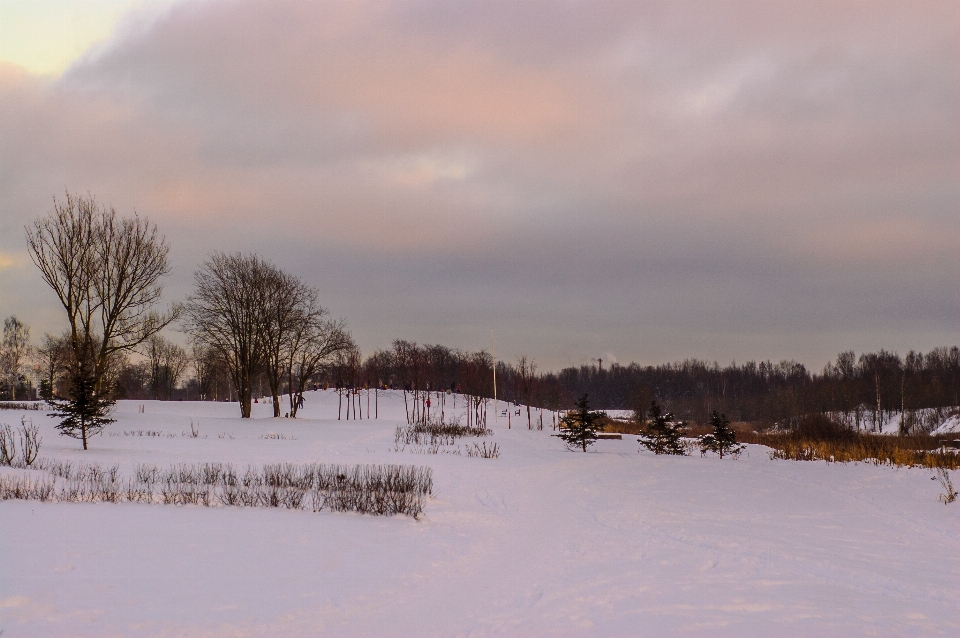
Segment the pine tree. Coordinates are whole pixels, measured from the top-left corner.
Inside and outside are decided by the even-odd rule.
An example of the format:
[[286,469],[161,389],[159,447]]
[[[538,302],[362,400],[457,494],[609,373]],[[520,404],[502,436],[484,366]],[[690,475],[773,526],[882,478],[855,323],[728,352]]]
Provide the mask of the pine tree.
[[686,451],[680,439],[685,423],[672,423],[673,413],[663,413],[661,406],[654,400],[648,412],[649,422],[646,433],[641,433],[638,442],[651,451],[657,454],[685,455]]
[[83,440],[83,450],[88,450],[88,441],[91,436],[100,432],[105,425],[115,421],[108,416],[115,402],[106,395],[96,393],[96,383],[89,365],[74,365],[69,377],[70,391],[70,399],[47,399],[53,406],[55,411],[51,415],[63,419],[56,427],[62,435]]
[[737,443],[735,431],[729,427],[730,422],[726,415],[713,411],[711,415],[711,425],[714,429],[713,433],[700,437],[701,455],[708,451],[714,451],[722,459],[724,455],[738,456],[745,446]]
[[587,447],[591,445],[596,441],[599,428],[599,420],[605,415],[601,412],[591,411],[589,407],[588,394],[584,394],[576,403],[576,409],[560,419],[561,427],[559,434],[555,435],[563,440],[570,449],[581,448],[583,452],[587,452]]

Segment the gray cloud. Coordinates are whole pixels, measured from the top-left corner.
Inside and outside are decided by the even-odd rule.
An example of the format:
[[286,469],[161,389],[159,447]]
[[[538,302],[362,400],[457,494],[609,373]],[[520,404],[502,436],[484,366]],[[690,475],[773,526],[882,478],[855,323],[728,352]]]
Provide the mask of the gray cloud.
[[686,357],[730,359],[795,357],[818,366],[840,349],[925,348],[958,341],[960,205],[960,66],[956,54],[960,8],[953,2],[902,3],[768,2],[347,3],[187,2],[152,23],[127,23],[110,45],[86,57],[56,82],[46,84],[8,67],[0,70],[0,256],[1,312],[16,312],[44,329],[55,330],[56,309],[25,257],[21,226],[50,208],[50,197],[66,188],[93,192],[119,209],[148,214],[170,238],[177,268],[168,285],[171,299],[188,293],[192,271],[210,250],[255,250],[317,284],[334,313],[346,316],[366,350],[399,337],[487,348],[490,328],[497,329],[500,355],[532,355],[549,368],[602,356],[650,363]]

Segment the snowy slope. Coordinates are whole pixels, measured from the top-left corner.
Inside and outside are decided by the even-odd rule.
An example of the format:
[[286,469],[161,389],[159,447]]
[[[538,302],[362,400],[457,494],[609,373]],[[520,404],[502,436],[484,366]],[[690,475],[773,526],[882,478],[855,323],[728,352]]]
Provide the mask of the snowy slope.
[[[126,474],[138,463],[229,462],[239,466],[280,461],[425,464],[433,467],[436,492],[421,520],[287,510],[25,502],[1,502],[0,625],[4,638],[23,636],[744,636],[960,635],[960,503],[944,506],[929,471],[769,460],[764,448],[754,446],[739,460],[638,454],[634,439],[600,441],[589,454],[569,452],[547,431],[529,431],[517,420],[494,427],[500,459],[393,452],[393,431],[404,415],[401,395],[380,396],[380,420],[336,421],[336,393],[308,393],[303,419],[269,419],[270,405],[257,404],[253,421],[236,418],[237,404],[124,402],[117,407],[118,421],[84,453],[75,440],[57,437],[42,413],[24,413],[43,426],[45,457],[120,465]],[[123,431],[161,430],[161,437],[123,436]],[[20,413],[0,413],[0,422],[19,423]],[[202,438],[189,438],[191,419]]]

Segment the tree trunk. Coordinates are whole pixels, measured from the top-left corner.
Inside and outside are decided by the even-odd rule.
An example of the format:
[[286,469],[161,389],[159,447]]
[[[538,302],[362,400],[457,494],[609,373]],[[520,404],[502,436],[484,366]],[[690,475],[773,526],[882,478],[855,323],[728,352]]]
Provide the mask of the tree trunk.
[[238,397],[241,404],[241,412],[242,418],[251,418],[252,410],[252,390],[249,386],[242,389],[242,394]]
[[279,380],[272,378],[274,376],[269,374],[269,384],[272,397],[273,409],[274,415],[273,413],[274,418],[278,418],[280,416],[279,385]]

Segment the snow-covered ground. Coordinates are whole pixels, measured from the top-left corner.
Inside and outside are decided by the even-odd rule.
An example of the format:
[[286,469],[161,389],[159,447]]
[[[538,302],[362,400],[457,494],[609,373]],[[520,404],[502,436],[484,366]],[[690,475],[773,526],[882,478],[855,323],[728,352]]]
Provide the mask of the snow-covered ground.
[[899,435],[901,423],[905,417],[911,433],[928,433],[934,435],[946,435],[960,432],[960,407],[955,406],[947,408],[923,408],[903,416],[900,411],[883,412],[877,413],[871,410],[869,406],[861,406],[859,414],[855,411],[846,412],[828,413],[831,418],[838,422],[862,431],[890,435]]
[[[256,404],[254,420],[240,420],[236,404],[121,402],[116,422],[83,453],[77,441],[57,436],[42,412],[23,412],[43,427],[42,457],[113,465],[130,475],[137,463],[228,462],[240,467],[275,462],[415,463],[434,467],[435,494],[421,519],[273,509],[7,501],[0,503],[0,624],[4,638],[24,636],[849,636],[960,636],[960,502],[946,506],[937,500],[941,489],[927,470],[770,460],[763,447],[753,446],[739,460],[638,454],[635,438],[599,441],[589,453],[570,452],[548,431],[530,431],[517,419],[494,426],[500,459],[394,452],[394,428],[403,421],[403,400],[396,394],[379,397],[379,420],[336,421],[336,393],[309,392],[301,419],[270,419],[270,405]],[[0,422],[19,424],[21,412],[3,411]],[[139,430],[161,430],[160,437],[124,435]],[[201,437],[186,437],[193,422]]]

